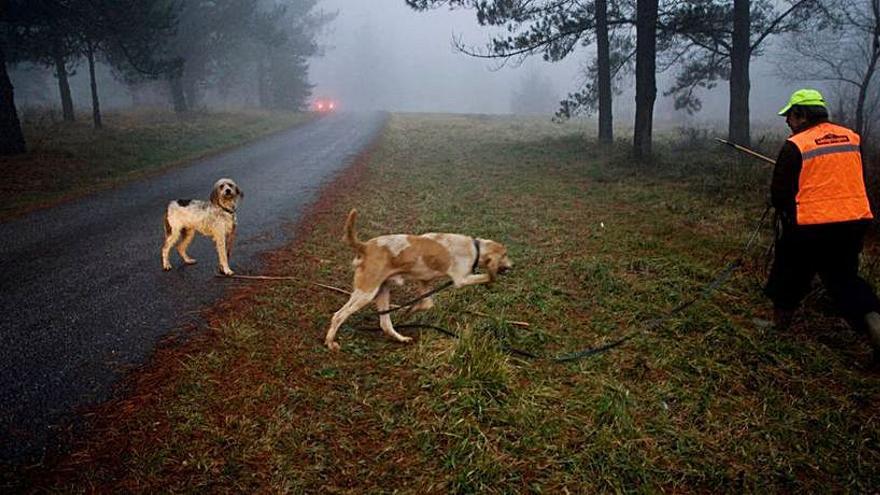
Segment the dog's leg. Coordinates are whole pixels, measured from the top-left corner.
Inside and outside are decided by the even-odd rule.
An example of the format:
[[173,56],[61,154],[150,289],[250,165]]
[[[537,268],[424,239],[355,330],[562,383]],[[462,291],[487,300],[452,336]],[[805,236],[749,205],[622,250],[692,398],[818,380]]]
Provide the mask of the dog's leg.
[[235,274],[230,268],[228,264],[225,235],[218,234],[214,236],[215,246],[217,251],[219,263],[219,267],[224,275],[230,276]]
[[487,274],[469,274],[462,277],[453,277],[453,280],[455,288],[458,288],[470,285],[484,284],[491,281],[491,277]]
[[330,327],[325,337],[325,343],[330,350],[334,351],[340,348],[339,344],[335,342],[335,336],[342,323],[354,313],[368,304],[372,301],[379,289],[377,288],[369,292],[362,291],[356,288],[352,293],[349,300],[333,315]]
[[181,232],[179,228],[171,228],[166,234],[165,241],[162,250],[162,263],[164,271],[170,271],[172,267],[169,260],[169,254],[171,249],[179,239]]
[[188,256],[187,250],[193,240],[195,234],[195,230],[191,228],[186,229],[182,229],[182,239],[178,245],[177,250],[180,256],[183,260],[185,264],[195,264],[196,260]]
[[233,245],[235,241],[236,237],[236,227],[237,226],[233,225],[230,230],[226,237],[226,244],[227,258],[231,258]]
[[[408,314],[411,314],[420,311],[428,310],[434,307],[433,296],[429,296],[422,299],[416,304],[410,307],[407,311]],[[424,294],[430,292],[431,289],[430,285],[423,283],[419,282],[418,287],[420,294]]]
[[[412,340],[412,338],[403,336],[396,332],[393,327],[390,314],[382,314],[380,317],[380,325],[384,333],[399,342],[408,342]],[[390,309],[390,288],[384,284],[375,299],[377,309],[381,312]]]

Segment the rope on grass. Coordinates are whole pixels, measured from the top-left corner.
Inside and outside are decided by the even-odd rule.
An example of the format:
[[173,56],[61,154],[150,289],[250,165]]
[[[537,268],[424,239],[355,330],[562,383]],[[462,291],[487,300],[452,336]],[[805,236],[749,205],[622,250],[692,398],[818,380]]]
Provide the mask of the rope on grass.
[[738,257],[724,267],[713,280],[702,289],[699,294],[671,309],[664,317],[649,321],[644,327],[635,329],[616,341],[593,348],[552,358],[555,362],[562,362],[575,360],[599,354],[618,346],[631,339],[641,332],[659,327],[662,323],[678,313],[702,300],[706,299],[723,285],[730,277],[734,271],[742,265],[747,254],[768,217],[771,207],[768,205],[744,246],[740,252]]
[[[220,274],[215,275],[219,278],[227,278],[245,280],[285,281],[295,281],[306,282],[300,278],[292,276],[245,275],[236,274],[229,276]],[[412,305],[427,297],[447,288],[454,284],[448,281],[447,283],[402,305],[396,305],[392,304],[390,309],[380,312],[370,313],[366,315],[380,315],[392,312]],[[310,281],[310,284],[335,292],[346,295],[350,295],[350,292],[340,288],[322,283]],[[464,310],[466,312],[480,317],[498,320],[498,318],[492,315],[478,311]],[[499,320],[507,324],[523,327],[529,327],[530,323],[523,321]],[[430,325],[416,325],[416,327],[430,327]]]
[[238,274],[230,275],[226,275],[218,273],[214,275],[219,278],[243,279],[248,280],[286,280],[299,281],[301,278],[290,276],[277,276],[255,275],[244,275]]
[[[617,340],[595,347],[552,357],[542,356],[509,346],[503,345],[505,351],[531,359],[544,360],[560,363],[573,361],[597,355],[619,346],[644,331],[659,327],[663,322],[692,305],[707,298],[724,284],[736,269],[742,266],[744,259],[764,224],[771,209],[768,205],[737,258],[724,267],[715,278],[701,290],[699,294],[673,308],[664,317],[653,320],[643,327],[635,329]],[[452,282],[448,282],[423,295],[402,305],[383,311],[372,313],[370,315],[383,315],[412,305],[427,297],[452,286]],[[441,327],[424,324],[400,324],[397,328],[430,328],[452,337],[459,338],[457,334]],[[264,280],[300,280],[295,277],[284,277],[233,275],[232,278]],[[312,284],[347,295],[351,293],[338,288],[317,283],[311,281]],[[357,330],[377,330],[374,328],[356,327]],[[509,322],[502,320],[506,323],[521,324],[526,322]],[[495,331],[496,339],[503,342]],[[480,316],[485,315],[474,312]]]
[[[229,276],[221,274],[216,274],[216,277],[223,278],[228,278],[246,280],[258,280],[279,281],[283,280],[294,281],[302,281],[300,278],[291,276],[277,276],[255,275],[244,275],[236,274]],[[340,293],[350,295],[348,291],[332,286],[316,282],[308,282],[313,285]]]

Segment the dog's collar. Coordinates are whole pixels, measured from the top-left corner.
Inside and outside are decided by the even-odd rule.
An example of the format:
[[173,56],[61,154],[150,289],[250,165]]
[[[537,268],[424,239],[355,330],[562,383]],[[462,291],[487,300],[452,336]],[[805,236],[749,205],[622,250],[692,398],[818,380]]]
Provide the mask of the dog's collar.
[[472,273],[476,273],[479,264],[480,256],[480,243],[478,238],[473,238],[473,242],[476,252],[476,256],[472,266]]
[[236,212],[235,209],[229,209],[222,205],[218,205],[221,209],[234,216],[235,216]]

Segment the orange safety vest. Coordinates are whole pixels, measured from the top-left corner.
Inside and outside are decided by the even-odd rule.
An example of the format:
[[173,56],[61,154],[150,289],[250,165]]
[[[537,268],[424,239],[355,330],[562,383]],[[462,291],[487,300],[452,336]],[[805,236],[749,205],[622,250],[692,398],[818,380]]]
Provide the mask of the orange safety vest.
[[799,185],[796,197],[796,221],[798,225],[824,224],[873,218],[864,184],[860,147],[860,135],[846,128],[832,123],[825,122],[793,135],[788,140],[797,146],[802,156],[802,167],[799,178]]

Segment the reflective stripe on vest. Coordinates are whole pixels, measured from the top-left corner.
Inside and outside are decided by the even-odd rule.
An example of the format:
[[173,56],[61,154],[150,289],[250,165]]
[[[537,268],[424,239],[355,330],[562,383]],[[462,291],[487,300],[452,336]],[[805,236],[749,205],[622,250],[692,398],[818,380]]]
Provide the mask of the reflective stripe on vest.
[[844,127],[829,123],[821,123],[787,139],[797,146],[802,155],[802,166],[796,198],[796,220],[798,225],[824,224],[873,218],[865,189],[860,151],[860,138],[858,134]]

